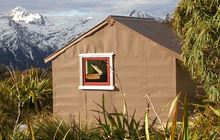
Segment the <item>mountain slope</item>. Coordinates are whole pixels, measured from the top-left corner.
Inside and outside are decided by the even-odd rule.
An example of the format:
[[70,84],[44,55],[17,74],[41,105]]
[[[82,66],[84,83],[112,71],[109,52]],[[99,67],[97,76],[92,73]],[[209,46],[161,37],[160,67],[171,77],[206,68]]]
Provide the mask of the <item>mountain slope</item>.
[[[34,32],[29,32],[28,28],[23,26],[7,17],[1,16],[0,19],[0,49],[0,63],[2,63],[6,65],[11,65],[18,68],[23,69],[27,68],[31,66],[44,66],[44,64],[42,58],[47,56],[49,54],[47,53],[52,53],[55,49],[50,47],[50,45],[45,43],[42,44],[42,40],[44,40],[44,36],[41,34]],[[43,50],[38,46],[43,45],[45,49]]]

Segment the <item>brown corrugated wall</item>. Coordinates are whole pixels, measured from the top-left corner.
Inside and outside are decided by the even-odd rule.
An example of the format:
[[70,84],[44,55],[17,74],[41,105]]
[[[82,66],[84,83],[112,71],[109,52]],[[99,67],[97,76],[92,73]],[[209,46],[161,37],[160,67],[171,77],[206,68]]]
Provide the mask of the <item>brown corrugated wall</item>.
[[[68,49],[62,54],[52,61],[53,72],[54,112],[67,120],[69,119],[70,115],[78,117],[80,113],[81,118],[87,119],[85,118],[91,119],[94,112],[90,111],[99,107],[93,102],[101,103],[103,93],[105,97],[106,108],[110,111],[113,110],[114,105],[119,111],[123,111],[123,101],[121,88],[124,90],[129,112],[132,113],[136,108],[136,114],[137,118],[143,118],[148,102],[146,95],[147,93],[150,98],[158,114],[169,101],[175,97],[176,93],[176,58],[174,57],[164,50],[156,43],[144,37],[132,30],[117,22],[112,26],[108,25],[90,36],[82,40]],[[78,89],[79,83],[79,53],[114,53],[114,69],[115,73],[114,80],[116,89],[113,91],[87,91]],[[164,120],[166,119],[167,111],[166,108],[164,113],[160,114],[160,117]],[[154,116],[152,111],[150,108],[150,117]]]

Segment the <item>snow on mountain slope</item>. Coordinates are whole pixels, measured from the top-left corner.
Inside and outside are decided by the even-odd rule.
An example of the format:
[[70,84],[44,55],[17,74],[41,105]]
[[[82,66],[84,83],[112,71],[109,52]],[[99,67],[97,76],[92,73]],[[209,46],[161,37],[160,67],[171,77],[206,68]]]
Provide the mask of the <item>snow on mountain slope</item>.
[[51,42],[57,42],[53,45],[57,48],[61,48],[71,40],[79,36],[83,33],[90,29],[90,28],[94,26],[102,20],[99,18],[86,18],[84,19],[79,19],[70,25],[67,26],[62,30],[54,34],[53,33],[53,38],[50,39]]
[[129,15],[129,16],[134,17],[145,18],[154,19],[154,17],[148,14],[143,11],[136,10],[132,10]]
[[160,22],[164,22],[162,21],[164,20],[158,17],[153,16],[143,11],[139,10],[132,10],[129,14],[129,16],[133,17],[144,18],[152,19]]
[[51,47],[48,43],[44,41],[44,35],[34,32],[29,32],[28,28],[21,25],[8,17],[1,17],[0,20],[0,55],[0,63],[7,65],[11,65],[17,68],[21,69],[25,69],[31,66],[45,66],[42,59],[48,55],[48,53],[52,53],[55,49]]

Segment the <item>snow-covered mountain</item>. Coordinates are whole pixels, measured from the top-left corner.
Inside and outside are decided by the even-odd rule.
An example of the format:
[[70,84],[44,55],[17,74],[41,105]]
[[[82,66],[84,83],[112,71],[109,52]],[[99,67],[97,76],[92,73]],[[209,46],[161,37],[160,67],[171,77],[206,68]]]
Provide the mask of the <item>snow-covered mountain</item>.
[[44,35],[34,32],[30,32],[27,27],[23,26],[15,21],[10,19],[9,17],[1,16],[0,19],[0,62],[1,64],[10,65],[20,69],[24,69],[29,67],[33,65],[34,66],[43,66],[45,65],[42,60],[42,58],[47,56],[47,55],[55,50],[55,48],[52,48],[49,43],[48,43],[44,41],[45,39]]
[[134,17],[142,18],[146,18],[156,20],[160,22],[164,22],[162,21],[164,20],[158,17],[153,16],[143,11],[139,10],[132,10],[129,14],[129,16]]
[[[45,67],[46,65],[43,61],[44,58],[53,52],[59,49],[69,42],[72,39],[77,37],[101,21],[104,18],[96,17],[75,18],[73,17],[50,17],[48,18],[39,14],[31,12],[19,6],[12,10],[8,14],[4,15],[0,14],[0,64],[11,65],[16,68],[23,69],[28,68],[32,66],[41,67]],[[134,10],[128,15],[132,16],[148,18],[155,18],[143,12]]]
[[34,24],[41,25],[50,24],[49,20],[45,17],[37,13],[32,13],[26,9],[20,6],[17,7],[9,12],[8,16],[13,20],[17,22],[23,22],[29,24]]
[[154,17],[148,14],[143,11],[137,10],[132,10],[129,15],[129,16],[134,17],[145,18],[154,19]]

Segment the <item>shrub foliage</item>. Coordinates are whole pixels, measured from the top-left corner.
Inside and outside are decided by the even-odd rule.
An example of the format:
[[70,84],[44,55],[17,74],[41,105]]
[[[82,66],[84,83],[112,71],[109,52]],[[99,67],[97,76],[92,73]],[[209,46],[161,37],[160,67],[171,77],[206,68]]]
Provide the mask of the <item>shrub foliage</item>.
[[7,69],[7,71],[4,69],[8,76],[4,76],[0,81],[0,138],[5,139],[9,135],[15,132],[20,122],[24,121],[27,116],[38,114],[44,112],[45,110],[50,111],[52,110],[52,89],[51,78],[49,78],[47,73],[45,70],[37,69],[32,68],[23,72],[16,71]]
[[173,23],[174,29],[182,40],[182,46],[183,44],[182,52],[182,56],[185,64],[191,72],[193,77],[194,78],[201,82],[204,88],[208,95],[210,101],[219,102],[220,100],[220,37],[219,39],[220,33],[220,0],[181,0],[174,14]]

